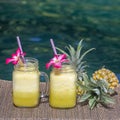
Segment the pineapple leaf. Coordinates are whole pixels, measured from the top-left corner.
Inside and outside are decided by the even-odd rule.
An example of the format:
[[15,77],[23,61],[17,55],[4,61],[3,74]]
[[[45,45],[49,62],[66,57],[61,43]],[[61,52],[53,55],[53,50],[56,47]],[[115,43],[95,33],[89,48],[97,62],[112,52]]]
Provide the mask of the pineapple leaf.
[[104,86],[106,88],[108,88],[108,82],[106,80],[102,79],[103,80],[98,80],[98,85],[103,87]]
[[83,73],[83,79],[85,83],[86,86],[89,84],[88,77],[87,75]]
[[108,89],[104,86],[102,88],[105,93],[108,93]]
[[114,104],[116,102],[109,96],[111,95],[105,94],[101,96],[101,102],[102,102],[106,104],[110,103]]
[[70,44],[69,47],[66,48],[70,51],[69,52],[71,57],[71,61],[75,62],[76,58],[75,57],[75,50]]
[[108,83],[104,80],[97,80],[97,83],[100,88],[106,93],[108,93]]
[[78,45],[76,53],[76,58],[79,59],[81,52],[82,48],[82,44],[83,40],[81,40]]
[[86,54],[95,49],[96,48],[92,48],[88,50],[82,54],[80,58],[77,62],[79,65],[83,59],[84,58]]
[[91,90],[99,96],[100,94],[100,90],[96,88],[95,88]]
[[81,96],[79,102],[84,102],[90,98],[91,96],[91,94],[87,93],[85,94],[83,94],[82,97]]
[[88,68],[88,65],[84,65],[83,67],[82,65],[80,69],[82,70],[80,71],[84,71],[87,66]]
[[83,79],[86,85],[87,86],[92,87],[92,88],[97,86],[97,85],[96,81],[92,81],[94,80],[88,78],[87,74],[83,73]]
[[90,78],[90,85],[93,86],[98,86],[98,85],[97,81],[93,80],[93,78]]
[[81,87],[81,89],[85,90],[86,91],[87,90],[88,91],[92,89],[88,86],[83,85],[82,81],[77,81],[77,85]]
[[69,47],[70,48],[69,53],[71,50],[71,55],[75,55],[75,50],[70,44]]
[[77,70],[75,71],[79,71],[81,67],[85,64],[85,60],[84,62],[81,62],[81,63],[77,65]]
[[98,98],[94,97],[92,98],[90,98],[89,101],[89,105],[90,109],[92,109],[96,106],[97,102],[96,99]]
[[68,53],[61,49],[57,47],[56,48],[56,49],[65,54],[69,57],[70,57]]

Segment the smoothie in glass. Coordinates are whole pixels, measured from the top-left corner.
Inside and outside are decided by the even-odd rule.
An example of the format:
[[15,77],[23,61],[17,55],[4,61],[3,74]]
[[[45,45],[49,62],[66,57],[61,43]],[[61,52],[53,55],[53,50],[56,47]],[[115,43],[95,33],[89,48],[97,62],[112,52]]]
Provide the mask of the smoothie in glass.
[[57,108],[70,108],[75,106],[76,104],[76,83],[77,77],[76,73],[72,68],[70,65],[63,65],[61,69],[53,69],[53,70],[50,75],[50,89],[49,100],[50,106]]
[[36,59],[30,58],[26,58],[25,64],[19,65],[21,64],[15,65],[13,73],[13,102],[15,106],[24,107],[33,107],[38,105],[39,103],[40,92],[39,87],[39,78],[40,74],[38,70],[38,63]]

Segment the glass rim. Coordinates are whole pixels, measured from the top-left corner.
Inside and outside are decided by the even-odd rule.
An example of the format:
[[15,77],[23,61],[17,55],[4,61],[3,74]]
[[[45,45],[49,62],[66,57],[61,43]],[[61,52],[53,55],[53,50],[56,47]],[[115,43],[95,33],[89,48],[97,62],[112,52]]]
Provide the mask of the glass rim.
[[67,72],[65,73],[70,72],[75,72],[75,71],[74,67],[70,64],[69,63],[65,63],[61,65],[63,66],[60,68],[53,68],[53,70],[63,72]]
[[27,70],[30,66],[30,65],[26,63],[31,63],[32,64],[34,68],[38,68],[39,67],[39,63],[38,59],[31,57],[25,57],[25,63],[21,64],[17,63],[19,64],[14,65],[14,69],[20,70],[18,69],[21,67],[25,67],[23,68]]
[[25,57],[25,62],[31,61],[32,63],[32,61],[35,62],[39,63],[38,59],[31,57]]

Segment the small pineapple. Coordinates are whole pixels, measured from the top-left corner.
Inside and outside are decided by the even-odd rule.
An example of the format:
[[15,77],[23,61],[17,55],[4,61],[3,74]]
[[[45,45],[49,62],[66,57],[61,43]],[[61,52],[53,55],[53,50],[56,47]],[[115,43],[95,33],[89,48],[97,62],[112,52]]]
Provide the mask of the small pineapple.
[[98,70],[93,73],[93,79],[96,80],[102,80],[103,79],[107,81],[110,89],[111,87],[113,89],[118,86],[119,82],[119,81],[116,76],[115,73],[114,73],[108,69],[107,69],[103,67],[104,68],[102,68]]
[[113,98],[112,100],[111,94],[115,93],[114,92],[114,90],[110,89],[108,86],[108,82],[104,80],[95,80],[92,78],[90,78],[86,75],[88,74],[83,74],[84,85],[80,82],[82,81],[77,81],[77,84],[83,89],[81,90],[85,90],[85,93],[79,96],[78,97],[78,102],[82,103],[86,102],[85,103],[87,102],[91,110],[92,109],[96,106],[98,105],[96,104],[102,104],[100,105],[106,106],[111,103],[113,104],[114,102]]
[[[83,59],[86,55],[88,53],[94,49],[95,48],[92,48],[88,50],[83,53],[81,53],[83,47],[82,44],[83,40],[81,40],[78,44],[77,48],[76,49],[72,46],[70,45],[66,47],[69,53],[66,52],[59,48],[57,48],[59,51],[67,55],[68,58],[70,63],[73,67],[75,70],[77,74],[78,80],[84,81],[82,80],[83,78],[83,73],[86,73],[85,67],[86,69],[87,65],[85,63],[87,62],[83,61]],[[78,94],[82,94],[85,92],[79,87],[81,86],[77,86],[77,92]]]

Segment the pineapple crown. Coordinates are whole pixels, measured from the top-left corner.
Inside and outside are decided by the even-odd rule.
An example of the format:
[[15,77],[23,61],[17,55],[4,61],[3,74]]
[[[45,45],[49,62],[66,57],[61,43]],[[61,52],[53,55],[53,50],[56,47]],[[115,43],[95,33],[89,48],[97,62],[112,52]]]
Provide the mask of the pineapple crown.
[[66,47],[69,53],[68,53],[63,50],[59,48],[57,48],[59,51],[67,55],[68,59],[70,62],[70,63],[73,67],[77,73],[78,77],[78,80],[82,75],[82,74],[86,72],[85,69],[85,68],[89,66],[87,64],[86,66],[86,61],[83,61],[83,59],[87,54],[88,53],[94,49],[95,48],[92,48],[88,50],[83,53],[82,54],[83,44],[82,46],[83,40],[79,40],[81,41],[79,42],[77,48],[76,49],[72,46],[71,45],[67,46]]

